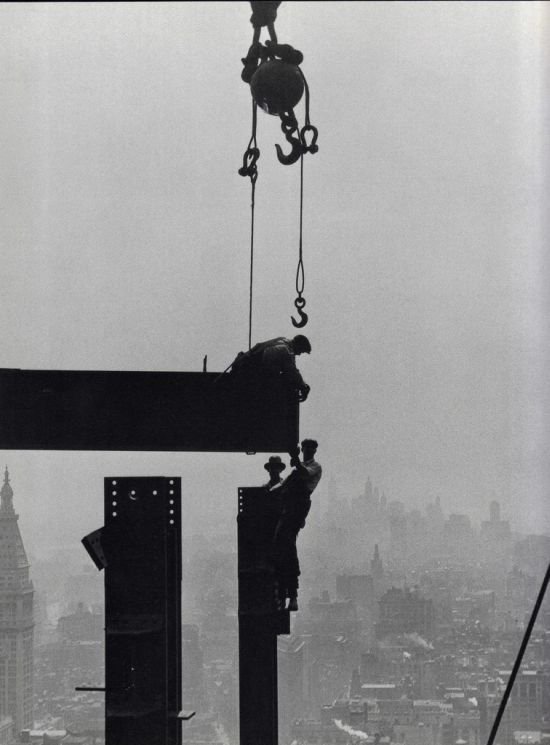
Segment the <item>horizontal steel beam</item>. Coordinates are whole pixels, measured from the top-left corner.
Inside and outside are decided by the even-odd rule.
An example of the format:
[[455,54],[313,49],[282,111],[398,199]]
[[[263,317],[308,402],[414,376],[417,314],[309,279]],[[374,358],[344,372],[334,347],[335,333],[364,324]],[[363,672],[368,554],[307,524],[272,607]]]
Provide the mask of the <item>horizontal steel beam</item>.
[[298,443],[299,404],[295,393],[287,389],[280,378],[249,377],[215,373],[108,371],[69,371],[0,369],[0,449],[140,451],[280,452],[287,452]]

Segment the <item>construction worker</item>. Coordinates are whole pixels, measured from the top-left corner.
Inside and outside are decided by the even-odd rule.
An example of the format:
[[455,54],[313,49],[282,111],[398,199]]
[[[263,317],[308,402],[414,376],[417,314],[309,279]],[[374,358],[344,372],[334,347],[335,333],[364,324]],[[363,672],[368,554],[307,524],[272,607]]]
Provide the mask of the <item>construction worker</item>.
[[317,440],[305,439],[301,442],[302,462],[297,455],[291,459],[292,471],[286,479],[278,486],[272,487],[271,491],[279,494],[282,506],[279,520],[275,530],[273,546],[273,555],[278,585],[278,607],[283,608],[287,598],[289,599],[287,610],[298,611],[297,599],[300,570],[296,544],[298,533],[305,525],[306,518],[311,506],[311,495],[319,482],[322,474],[322,467],[314,458],[318,445]]
[[305,382],[296,366],[295,357],[303,353],[311,353],[311,345],[307,337],[303,335],[298,335],[291,339],[280,337],[258,343],[247,352],[240,352],[231,366],[233,374],[250,373],[258,372],[269,375],[282,376],[288,386],[297,390],[300,402],[306,401],[310,388]]
[[279,456],[270,456],[267,463],[264,464],[264,468],[268,471],[269,477],[269,481],[263,487],[267,489],[271,489],[281,484],[283,480],[281,476],[282,471],[286,469],[286,465]]

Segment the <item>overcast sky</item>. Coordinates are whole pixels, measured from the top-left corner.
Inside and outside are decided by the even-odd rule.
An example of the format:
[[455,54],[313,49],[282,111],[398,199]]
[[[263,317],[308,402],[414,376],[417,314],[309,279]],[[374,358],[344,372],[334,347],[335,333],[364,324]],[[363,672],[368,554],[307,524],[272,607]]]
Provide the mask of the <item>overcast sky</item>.
[[[517,528],[537,532],[549,529],[548,320],[548,102],[547,3],[492,2],[282,2],[276,23],[278,37],[304,52],[303,70],[311,87],[311,119],[319,129],[319,153],[305,158],[304,246],[311,354],[298,363],[313,392],[301,408],[302,436],[316,436],[326,477],[318,489],[322,497],[332,476],[341,495],[357,496],[368,475],[389,496],[415,508],[440,495],[445,510],[486,518],[488,501],[496,497]],[[249,183],[237,174],[250,133],[250,92],[239,76],[252,35],[247,2],[0,4],[1,115],[0,120],[1,366],[25,368],[198,371],[207,353],[210,370],[222,370],[248,341]],[[265,455],[0,452],[9,467],[23,533],[30,552],[73,541],[102,524],[103,475],[181,475],[187,519],[200,531],[213,522],[230,526],[236,512],[236,487],[263,482]],[[283,141],[278,119],[260,112],[253,341],[295,333],[290,323],[298,247],[298,168],[277,163],[273,144]]]

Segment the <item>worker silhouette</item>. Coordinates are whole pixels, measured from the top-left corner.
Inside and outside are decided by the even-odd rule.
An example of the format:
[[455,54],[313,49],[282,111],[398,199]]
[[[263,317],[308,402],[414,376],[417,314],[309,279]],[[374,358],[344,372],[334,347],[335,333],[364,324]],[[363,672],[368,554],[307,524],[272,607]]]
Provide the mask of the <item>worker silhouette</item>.
[[281,376],[288,387],[297,391],[299,400],[303,402],[307,399],[310,390],[296,366],[295,357],[303,353],[311,353],[311,345],[307,337],[303,335],[298,335],[291,339],[284,337],[279,337],[255,344],[249,351],[239,353],[231,366],[232,374],[256,374],[275,377]]
[[304,439],[301,444],[303,458],[301,462],[297,455],[291,459],[292,471],[282,483],[271,488],[271,492],[278,495],[281,501],[281,512],[275,531],[273,542],[273,558],[277,581],[278,607],[283,610],[287,597],[289,600],[287,610],[298,611],[297,596],[298,592],[300,569],[296,543],[299,531],[303,528],[311,506],[311,495],[319,482],[322,474],[322,467],[314,458],[318,445],[317,441],[312,439]]
[[286,469],[286,464],[281,460],[280,456],[270,456],[267,463],[264,464],[264,469],[268,470],[269,480],[264,486],[264,488],[271,489],[281,484],[283,480],[281,476],[282,471]]

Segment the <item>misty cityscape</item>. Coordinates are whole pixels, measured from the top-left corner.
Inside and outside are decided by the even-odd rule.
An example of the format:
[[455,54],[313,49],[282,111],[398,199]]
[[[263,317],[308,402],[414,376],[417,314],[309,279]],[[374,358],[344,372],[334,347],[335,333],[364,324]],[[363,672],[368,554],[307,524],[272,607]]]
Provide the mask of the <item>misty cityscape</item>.
[[[252,12],[277,6],[277,46],[272,21],[253,25],[250,2],[0,2],[0,68],[2,72],[0,270],[0,745],[445,745],[550,745],[550,597],[544,597],[519,670],[514,670],[550,559],[550,383],[548,269],[550,4],[518,0],[253,3]],[[272,63],[275,46],[287,61],[303,57],[304,101],[275,116],[255,98],[251,77]],[[285,460],[285,476],[305,468],[304,441],[318,454],[290,540],[280,528],[293,490],[267,491],[264,458]],[[282,339],[292,366],[299,352],[299,387],[289,390],[289,366],[271,375],[244,350]],[[135,500],[134,524],[123,511],[136,491],[117,492],[116,478],[168,480],[173,490]],[[218,379],[240,359],[242,377],[223,394]],[[307,345],[291,339],[307,298]],[[515,682],[494,741],[490,733],[511,680]],[[259,540],[259,504],[277,517]],[[245,519],[244,490],[261,495]],[[89,549],[93,534],[108,561]],[[256,47],[259,27],[267,46]]]
[[[301,535],[302,574],[300,612],[294,615],[290,634],[278,637],[280,743],[411,743],[415,745],[479,745],[486,740],[536,598],[550,552],[550,536],[518,534],[495,499],[487,503],[487,519],[476,525],[467,514],[447,512],[438,499],[416,510],[382,492],[369,478],[357,494],[339,494],[337,480],[329,477],[328,490],[313,507],[309,524]],[[0,744],[61,742],[65,745],[101,745],[104,741],[104,693],[74,690],[78,687],[104,686],[104,631],[103,576],[81,550],[60,546],[25,567],[34,548],[17,527],[17,477],[6,469],[1,492],[0,545],[3,596],[0,646],[2,655]],[[184,742],[194,745],[238,745],[238,670],[236,529],[221,534],[199,535],[183,531],[183,709],[197,712],[183,727]],[[546,742],[550,726],[550,602],[546,597],[496,739],[501,745]]]

